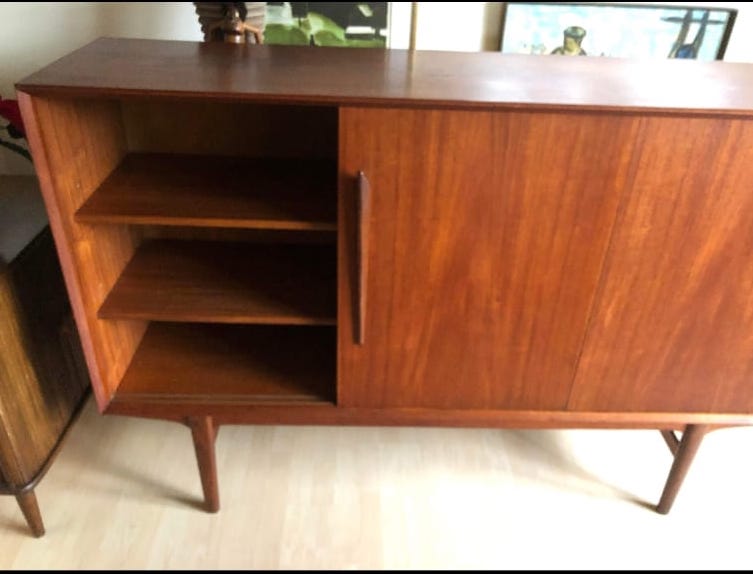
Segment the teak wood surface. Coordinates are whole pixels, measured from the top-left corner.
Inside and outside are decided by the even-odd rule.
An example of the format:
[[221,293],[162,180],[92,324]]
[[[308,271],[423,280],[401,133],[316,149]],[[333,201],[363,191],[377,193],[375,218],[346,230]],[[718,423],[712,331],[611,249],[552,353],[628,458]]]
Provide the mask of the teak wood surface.
[[146,241],[136,252],[97,314],[104,319],[141,319],[155,321],[206,322],[260,324],[334,325],[336,321],[336,252],[332,245],[251,244],[224,242],[174,241]]
[[467,108],[523,107],[529,109],[556,109],[706,112],[749,115],[753,98],[753,68],[744,64],[696,61],[594,58],[533,58],[523,55],[370,49],[349,50],[287,46],[267,46],[103,38],[95,41],[21,81],[17,88],[29,94],[65,96],[137,96],[259,102],[355,105],[367,104]]
[[584,115],[576,122],[568,115],[554,113],[400,110],[344,108],[341,112],[342,231],[340,237],[340,261],[355,260],[350,230],[355,226],[350,188],[361,169],[370,182],[371,207],[364,345],[356,345],[351,320],[355,280],[341,267],[339,331],[340,335],[340,405],[351,407],[412,407],[558,410],[566,407],[601,270],[626,177],[639,122],[636,118]]
[[660,510],[668,510],[700,440],[698,428],[753,423],[753,264],[753,199],[753,66],[713,62],[545,58],[484,54],[324,49],[100,39],[19,83],[22,110],[100,411],[185,421],[193,430],[208,508],[219,508],[214,441],[217,425],[232,423],[429,425],[516,427],[632,427],[686,430]]
[[335,333],[333,327],[305,327],[198,324],[184,325],[168,323],[155,323],[150,326],[125,374],[117,396],[122,401],[160,401],[165,404],[191,403],[196,404],[286,404],[331,403],[334,374]]
[[[338,159],[338,352],[329,357],[337,371],[328,388],[342,409],[443,409],[465,419],[465,410],[525,417],[527,413],[573,412],[562,420],[607,421],[594,413],[630,413],[626,425],[653,415],[657,422],[704,423],[745,420],[753,411],[752,392],[746,382],[749,354],[748,202],[751,76],[749,67],[717,63],[534,59],[498,55],[328,50],[101,39],[19,83],[21,103],[100,409],[106,409],[133,363],[149,320],[257,322],[273,301],[238,311],[233,275],[196,271],[203,247],[189,265],[173,267],[165,249],[141,272],[149,238],[184,234],[185,254],[199,237],[216,224],[218,236],[233,230],[235,216],[250,227],[270,225],[278,215],[255,216],[238,206],[242,177],[231,176],[231,204],[213,190],[212,167],[227,161],[252,166],[262,158],[281,157],[293,162],[268,181],[303,182],[308,168],[296,172],[295,159]],[[370,269],[361,295],[355,292],[356,244],[354,181],[362,171],[371,184],[362,269]],[[316,178],[296,197],[308,211],[327,208],[314,197],[327,194],[325,180]],[[286,296],[297,291],[296,277],[283,286],[263,272],[278,261],[249,260],[268,284],[282,286]],[[296,306],[290,314],[274,311],[259,322],[309,321],[313,315]],[[142,192],[157,212],[129,220]],[[306,227],[321,218],[298,214],[282,224]],[[123,179],[128,164],[145,157],[147,168]],[[364,317],[361,346],[355,344],[356,314]],[[236,115],[243,145],[233,146],[232,120]],[[268,118],[284,122],[289,138],[276,134]],[[247,135],[256,122],[270,146]],[[205,165],[169,155],[178,153],[208,158]],[[686,90],[701,77],[713,90]],[[211,155],[238,155],[237,160],[218,160]],[[224,255],[211,262],[227,270]]]
[[602,285],[569,407],[578,410],[753,412],[753,125],[750,120],[686,118],[646,118],[643,123],[621,215],[612,240]]
[[87,223],[118,223],[231,228],[309,230],[336,230],[336,181],[337,169],[335,162],[320,160],[298,160],[293,171],[287,160],[212,157],[181,154],[134,154],[128,156],[77,212],[76,220]]
[[25,121],[28,138],[62,269],[85,355],[94,392],[100,409],[104,408],[113,396],[147,326],[144,321],[110,322],[98,320],[97,311],[133,254],[139,241],[137,232],[123,225],[101,226],[86,226],[75,223],[74,215],[89,196],[115,168],[126,154],[126,144],[120,109],[114,101],[82,101],[33,98],[20,91],[19,102]]

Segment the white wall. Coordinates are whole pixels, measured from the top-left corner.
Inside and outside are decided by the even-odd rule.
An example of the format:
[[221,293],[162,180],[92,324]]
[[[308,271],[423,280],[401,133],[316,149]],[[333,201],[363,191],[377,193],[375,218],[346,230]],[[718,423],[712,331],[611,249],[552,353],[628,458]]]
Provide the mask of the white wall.
[[[201,40],[201,34],[191,2],[171,2],[151,3],[129,2],[100,3],[90,2],[0,2],[0,96],[13,97],[13,83],[57,58],[103,35],[131,37],[191,40]],[[458,3],[420,2],[416,47],[427,50],[452,50],[469,51],[498,49],[503,2],[470,2]],[[663,2],[667,4],[697,5],[738,8],[738,17],[725,58],[729,61],[753,62],[753,2]],[[410,2],[394,3],[395,28],[394,47],[407,47]],[[29,173],[31,169],[27,162],[0,148],[0,173]]]
[[[78,3],[74,4],[58,3],[1,3],[0,8],[0,22],[3,30],[0,36],[0,94],[4,98],[15,98],[13,84],[27,74],[97,36],[98,27],[97,10],[95,3]],[[0,150],[0,173],[30,173],[31,169],[27,161],[6,150]]]
[[[142,3],[138,2],[104,3],[90,2],[2,2],[0,7],[0,94],[5,98],[15,98],[14,84],[24,77],[67,53],[88,43],[100,36],[115,36],[193,40],[198,40],[202,38],[191,2]],[[0,148],[0,173],[33,173],[29,162],[6,150]]]
[[189,2],[155,2],[151,3],[139,2],[103,3],[100,9],[103,28],[101,34],[111,36],[199,41],[203,39],[193,4]]

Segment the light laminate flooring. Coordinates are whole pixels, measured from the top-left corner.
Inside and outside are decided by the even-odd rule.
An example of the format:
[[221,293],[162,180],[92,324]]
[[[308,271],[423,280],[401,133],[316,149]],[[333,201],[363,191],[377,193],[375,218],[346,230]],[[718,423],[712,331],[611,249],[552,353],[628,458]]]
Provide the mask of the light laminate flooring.
[[753,428],[719,430],[707,436],[670,516],[659,516],[646,506],[657,501],[672,459],[658,431],[571,430],[567,431],[473,430],[466,429],[222,426],[217,445],[222,511],[214,516],[200,511],[201,489],[189,431],[179,424],[99,415],[90,401],[37,493],[48,534],[40,540],[30,537],[13,497],[0,497],[0,569],[438,569],[753,568]]

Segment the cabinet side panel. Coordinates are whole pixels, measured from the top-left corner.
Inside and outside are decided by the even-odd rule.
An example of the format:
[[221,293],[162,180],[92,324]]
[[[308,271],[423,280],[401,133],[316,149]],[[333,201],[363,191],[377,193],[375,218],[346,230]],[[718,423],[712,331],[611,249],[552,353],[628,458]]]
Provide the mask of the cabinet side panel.
[[753,413],[753,120],[648,118],[621,220],[617,223],[605,271],[604,287],[597,302],[569,407],[581,411],[633,411]]
[[[612,229],[640,122],[636,117],[556,113],[346,109],[341,111],[340,146],[341,187],[340,238],[340,401],[343,406],[520,409],[565,409]],[[354,180],[362,169],[371,183],[371,213],[364,345],[353,344],[354,270],[355,253]]]
[[105,101],[32,98],[22,92],[19,96],[38,175],[57,249],[99,408],[103,410],[116,389],[145,329],[144,322],[99,321],[96,315],[99,307],[133,253],[139,237],[125,226],[82,225],[74,222],[74,214],[92,192],[115,167],[125,154],[125,137],[118,103]]

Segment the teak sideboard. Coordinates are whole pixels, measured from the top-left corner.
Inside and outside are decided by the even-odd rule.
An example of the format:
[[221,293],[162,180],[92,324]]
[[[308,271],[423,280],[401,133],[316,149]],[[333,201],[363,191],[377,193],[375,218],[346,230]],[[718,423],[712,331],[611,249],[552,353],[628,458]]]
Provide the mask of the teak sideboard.
[[705,432],[713,428],[753,423],[753,65],[685,61],[642,61],[382,50],[354,50],[100,39],[20,82],[19,100],[100,411],[185,422],[192,430],[208,510],[220,508],[213,441],[221,424],[300,424],[651,428],[660,429],[676,457],[657,510],[667,513]]

